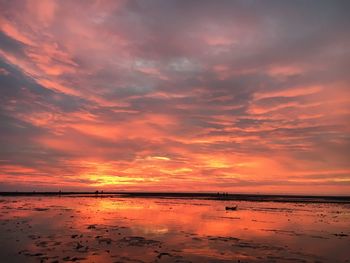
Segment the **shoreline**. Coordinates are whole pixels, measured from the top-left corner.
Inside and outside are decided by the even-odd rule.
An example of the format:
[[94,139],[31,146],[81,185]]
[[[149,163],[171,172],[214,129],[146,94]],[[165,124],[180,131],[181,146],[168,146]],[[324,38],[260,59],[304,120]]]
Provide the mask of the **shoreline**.
[[[108,263],[119,262],[201,262],[205,263],[214,262],[223,263],[240,261],[244,256],[244,262],[287,262],[291,261],[310,262],[344,262],[349,259],[348,248],[350,233],[347,223],[350,219],[350,203],[324,203],[320,199],[284,198],[273,196],[276,202],[264,202],[234,201],[233,198],[239,199],[272,200],[271,196],[228,195],[220,199],[213,194],[154,193],[112,194],[106,193],[97,195],[76,193],[71,195],[52,193],[48,196],[41,193],[31,193],[31,197],[23,195],[0,197],[0,258],[10,258],[13,263],[30,262],[104,262]],[[292,203],[294,199],[307,201],[310,203]],[[328,202],[335,200],[326,198]]]
[[131,198],[148,198],[171,199],[186,199],[207,200],[230,201],[244,201],[267,202],[282,202],[305,203],[350,203],[350,196],[323,196],[301,195],[283,195],[261,194],[233,194],[211,193],[178,193],[174,192],[170,193],[154,192],[78,192],[0,192],[0,197],[33,196],[39,196],[43,197],[56,196],[83,197],[116,198],[114,197]]

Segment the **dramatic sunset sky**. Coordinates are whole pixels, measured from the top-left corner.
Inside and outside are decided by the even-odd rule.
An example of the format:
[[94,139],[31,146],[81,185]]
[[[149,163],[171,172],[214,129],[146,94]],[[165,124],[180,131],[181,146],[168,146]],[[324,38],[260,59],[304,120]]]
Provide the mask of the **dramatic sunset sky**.
[[250,0],[232,1],[178,1],[152,0],[108,1],[0,0],[0,191],[82,190],[183,191],[219,191],[243,193],[350,194],[350,1],[254,1]]

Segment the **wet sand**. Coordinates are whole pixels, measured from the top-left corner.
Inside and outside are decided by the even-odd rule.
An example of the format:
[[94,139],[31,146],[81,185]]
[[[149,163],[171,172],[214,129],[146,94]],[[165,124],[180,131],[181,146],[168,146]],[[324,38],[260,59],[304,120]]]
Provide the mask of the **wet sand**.
[[[25,196],[0,196],[0,262],[7,262],[225,262],[350,262],[350,203],[346,201],[330,202],[320,200],[313,202],[288,199],[251,201],[235,199],[202,198],[149,196],[132,196],[105,195],[97,197],[93,195]],[[226,206],[237,206],[237,210],[231,211],[224,210]]]

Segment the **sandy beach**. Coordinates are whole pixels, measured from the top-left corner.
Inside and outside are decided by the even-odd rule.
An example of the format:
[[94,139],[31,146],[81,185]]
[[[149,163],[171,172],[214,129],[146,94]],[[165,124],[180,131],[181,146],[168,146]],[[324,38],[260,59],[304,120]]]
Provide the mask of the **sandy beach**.
[[[283,202],[193,199],[185,198],[136,197],[132,198],[117,196],[100,197],[90,196],[66,196],[0,196],[0,258],[8,262],[164,262],[350,262],[349,246],[350,240],[350,203],[346,202],[333,203],[321,202]],[[226,211],[225,206],[238,206],[236,211]]]

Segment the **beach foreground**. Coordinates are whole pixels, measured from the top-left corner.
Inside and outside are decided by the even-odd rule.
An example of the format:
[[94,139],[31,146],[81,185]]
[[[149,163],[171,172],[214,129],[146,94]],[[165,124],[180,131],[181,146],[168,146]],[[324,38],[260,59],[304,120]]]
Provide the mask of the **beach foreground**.
[[[0,254],[1,262],[215,262],[350,262],[349,246],[350,242],[350,204],[346,202],[335,203],[289,202],[263,202],[231,200],[215,200],[180,198],[128,198],[120,196],[105,197],[85,196],[0,196]],[[225,211],[226,206],[237,206],[237,210]]]

